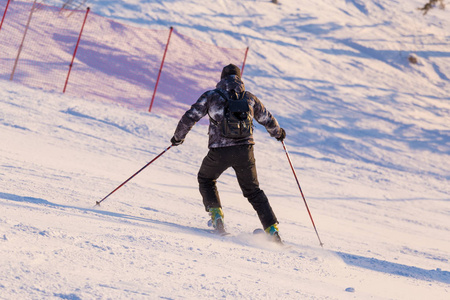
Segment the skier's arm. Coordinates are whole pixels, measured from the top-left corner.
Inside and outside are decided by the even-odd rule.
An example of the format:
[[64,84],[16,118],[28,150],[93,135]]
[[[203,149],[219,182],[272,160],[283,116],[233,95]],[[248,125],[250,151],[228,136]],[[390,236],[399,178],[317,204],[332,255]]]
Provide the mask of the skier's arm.
[[173,141],[178,142],[178,145],[182,143],[188,133],[192,128],[201,118],[207,114],[207,102],[210,92],[206,92],[198,99],[196,103],[193,104],[189,110],[185,112],[185,113],[180,120],[175,131],[174,135],[172,139],[172,144],[175,145]]
[[253,107],[254,113],[254,117],[257,122],[264,126],[271,136],[277,138],[277,139],[285,137],[285,133],[283,129],[279,125],[277,121],[273,115],[266,109],[262,103],[257,97],[253,95],[253,100],[254,98],[255,103]]

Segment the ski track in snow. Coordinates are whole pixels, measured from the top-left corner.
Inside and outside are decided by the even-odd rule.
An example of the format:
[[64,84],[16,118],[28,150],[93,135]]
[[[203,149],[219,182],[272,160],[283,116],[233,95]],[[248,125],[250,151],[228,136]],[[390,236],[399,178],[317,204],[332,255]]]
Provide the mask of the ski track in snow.
[[[175,27],[180,33],[219,46],[250,47],[244,78],[247,88],[259,97],[287,131],[286,143],[324,246],[320,247],[281,146],[257,124],[255,153],[261,186],[268,196],[280,222],[281,234],[288,247],[282,248],[250,233],[260,226],[255,213],[241,193],[232,171],[228,170],[217,180],[229,236],[222,237],[211,234],[197,185],[197,170],[207,150],[207,126],[197,123],[183,145],[171,149],[141,173],[98,206],[98,201],[167,147],[179,119],[25,87],[9,81],[0,81],[0,299],[448,299],[450,295],[450,158],[449,87],[450,67],[448,11],[433,9],[424,18],[416,8],[424,5],[421,1],[354,0],[310,2],[282,1],[276,6],[268,1],[169,1],[114,0],[92,2],[91,10],[119,21],[151,28]],[[418,57],[419,63],[411,66],[406,59],[411,52]]]

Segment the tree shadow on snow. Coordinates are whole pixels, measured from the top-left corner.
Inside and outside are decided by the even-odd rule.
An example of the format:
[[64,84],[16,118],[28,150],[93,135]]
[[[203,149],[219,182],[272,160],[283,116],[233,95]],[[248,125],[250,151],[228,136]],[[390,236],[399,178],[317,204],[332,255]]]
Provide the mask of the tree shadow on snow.
[[428,270],[412,266],[405,265],[381,260],[374,258],[365,257],[341,252],[334,252],[340,257],[341,257],[346,264],[379,272],[411,278],[428,281],[437,281],[449,284],[450,282],[450,272],[442,270],[439,268],[432,270]]

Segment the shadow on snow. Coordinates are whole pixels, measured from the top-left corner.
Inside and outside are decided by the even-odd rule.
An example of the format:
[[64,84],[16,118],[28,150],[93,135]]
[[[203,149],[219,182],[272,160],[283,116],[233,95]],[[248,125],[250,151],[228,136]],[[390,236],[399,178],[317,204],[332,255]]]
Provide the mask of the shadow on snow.
[[379,272],[427,281],[437,281],[449,284],[450,282],[450,272],[442,270],[439,268],[432,270],[428,270],[412,266],[405,265],[381,260],[374,258],[365,257],[341,252],[334,252],[340,257],[341,257],[346,264]]
[[[32,197],[25,197],[17,195],[6,193],[0,192],[0,199],[4,199],[19,202],[29,203],[48,206],[54,208],[62,208],[79,210],[79,211],[114,217],[127,220],[131,220],[161,225],[167,226],[185,231],[196,234],[206,234],[210,231],[208,229],[186,226],[174,223],[163,221],[156,220],[140,217],[119,213],[111,212],[107,211],[103,211],[96,208],[84,208],[75,206],[58,204],[50,202],[44,199]],[[143,209],[148,210],[153,210],[148,207],[142,207]]]

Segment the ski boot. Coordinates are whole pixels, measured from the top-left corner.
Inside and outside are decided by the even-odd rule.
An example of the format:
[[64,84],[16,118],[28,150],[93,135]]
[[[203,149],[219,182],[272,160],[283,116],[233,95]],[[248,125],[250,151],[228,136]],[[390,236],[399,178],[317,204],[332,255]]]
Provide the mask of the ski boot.
[[225,228],[224,227],[224,223],[223,218],[224,220],[224,215],[222,209],[220,208],[210,208],[209,211],[209,213],[211,217],[211,224],[217,233],[222,234],[226,234]]
[[270,237],[273,241],[279,244],[283,244],[283,243],[279,235],[279,232],[277,224],[274,224],[265,229],[265,231]]

